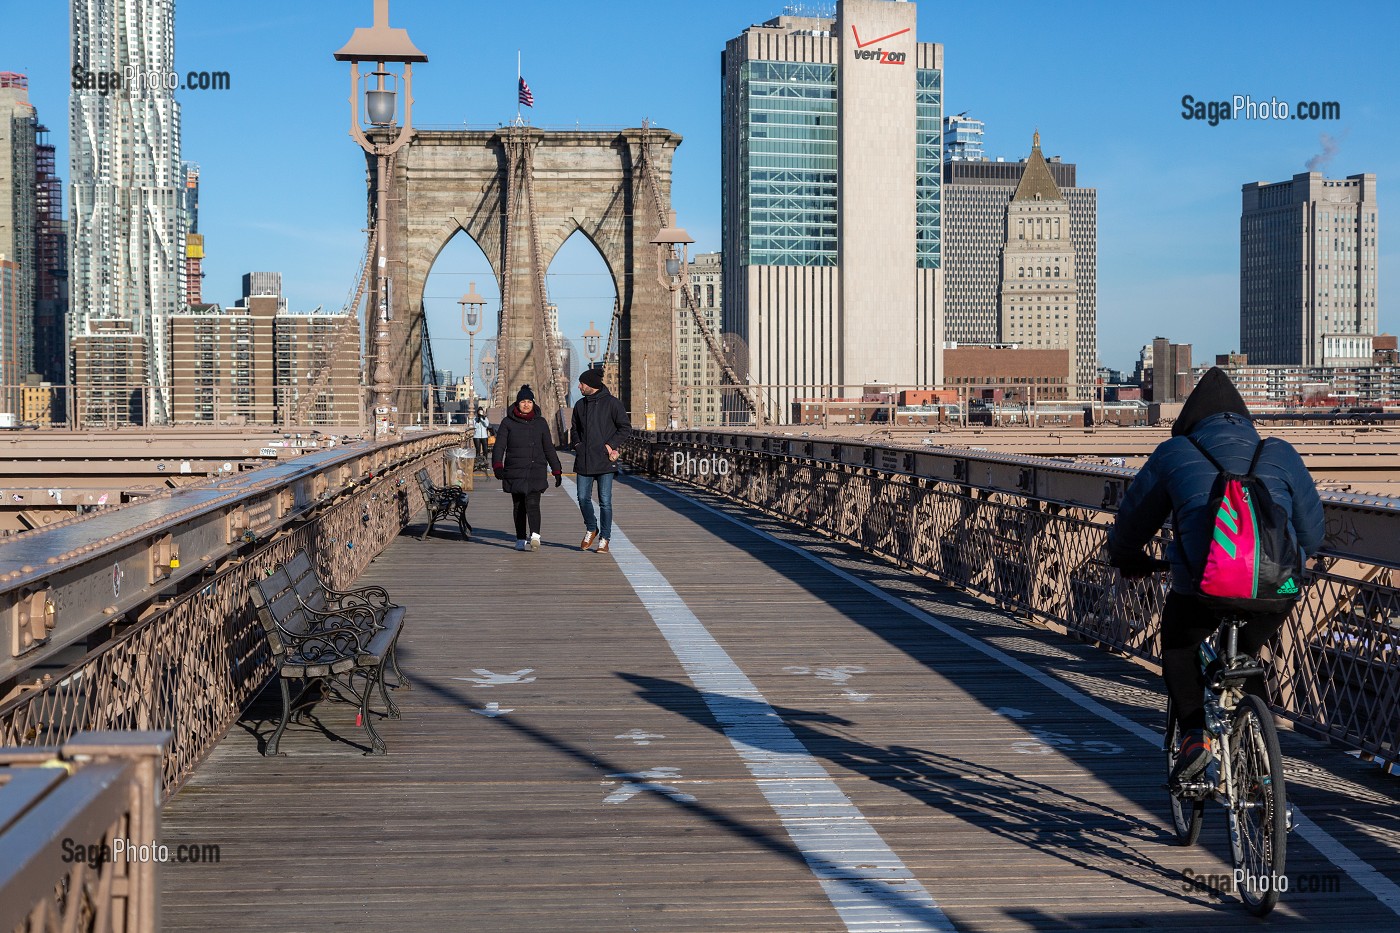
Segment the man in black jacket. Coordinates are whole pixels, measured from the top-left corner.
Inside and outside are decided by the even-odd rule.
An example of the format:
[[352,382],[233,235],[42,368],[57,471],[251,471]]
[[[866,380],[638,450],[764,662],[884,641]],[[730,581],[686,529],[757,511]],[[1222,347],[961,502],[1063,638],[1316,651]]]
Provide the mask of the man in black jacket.
[[[603,384],[601,370],[589,368],[579,378],[579,389],[582,397],[573,410],[571,433],[574,445],[578,500],[586,527],[586,533],[581,543],[581,549],[588,550],[596,544],[598,553],[608,553],[613,519],[612,486],[622,440],[630,430],[630,423],[623,405]],[[591,493],[597,485],[600,516],[595,516]]]
[[[1263,482],[1273,502],[1285,510],[1305,557],[1316,553],[1324,537],[1324,516],[1316,485],[1295,448],[1279,437],[1261,442],[1242,397],[1224,371],[1214,367],[1203,376],[1174,423],[1171,438],[1160,444],[1132,481],[1108,538],[1109,561],[1128,577],[1145,575],[1154,568],[1142,549],[1171,516],[1175,533],[1167,552],[1174,580],[1161,614],[1163,678],[1184,735],[1173,780],[1188,780],[1201,772],[1212,757],[1208,738],[1204,733],[1203,675],[1196,655],[1199,645],[1218,628],[1220,613],[1196,596],[1196,586],[1214,531],[1215,516],[1208,507],[1218,471],[1201,450],[1207,450],[1223,467],[1244,474],[1258,450],[1254,474]],[[1242,652],[1254,654],[1281,628],[1287,613],[1251,613],[1237,645]],[[1245,687],[1262,696],[1263,678],[1255,678]]]

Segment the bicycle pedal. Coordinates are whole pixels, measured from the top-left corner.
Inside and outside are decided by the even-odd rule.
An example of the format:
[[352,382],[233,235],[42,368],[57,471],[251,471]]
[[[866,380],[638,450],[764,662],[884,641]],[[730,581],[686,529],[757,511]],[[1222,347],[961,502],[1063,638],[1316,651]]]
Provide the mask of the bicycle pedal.
[[1189,781],[1174,784],[1170,783],[1163,785],[1173,796],[1195,800],[1206,799],[1213,791],[1215,786],[1207,782],[1197,781]]

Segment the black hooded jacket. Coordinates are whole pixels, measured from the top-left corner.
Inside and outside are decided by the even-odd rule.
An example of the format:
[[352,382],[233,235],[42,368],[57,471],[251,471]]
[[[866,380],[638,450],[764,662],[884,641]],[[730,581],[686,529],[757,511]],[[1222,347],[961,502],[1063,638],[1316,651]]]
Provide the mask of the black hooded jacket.
[[626,410],[620,401],[604,385],[591,395],[584,395],[573,408],[571,435],[575,448],[575,472],[584,475],[599,475],[616,471],[616,464],[610,460],[604,446],[609,445],[616,450],[631,429]]
[[507,493],[543,492],[548,486],[547,465],[557,475],[562,474],[562,468],[553,444],[549,426],[536,406],[529,416],[522,415],[516,402],[499,425],[493,453],[493,466]]
[[[1228,470],[1245,473],[1260,440],[1243,400],[1225,373],[1215,367],[1206,373],[1187,401],[1173,427],[1173,437],[1159,445],[1131,483],[1108,538],[1110,559],[1130,562],[1172,515],[1176,532],[1167,554],[1173,566],[1173,591],[1189,594],[1196,592],[1191,568],[1201,569],[1216,518],[1207,507],[1218,472],[1191,441],[1197,441]],[[1255,469],[1273,500],[1288,514],[1304,556],[1317,552],[1325,534],[1323,512],[1315,484],[1295,449],[1283,439],[1268,438]]]

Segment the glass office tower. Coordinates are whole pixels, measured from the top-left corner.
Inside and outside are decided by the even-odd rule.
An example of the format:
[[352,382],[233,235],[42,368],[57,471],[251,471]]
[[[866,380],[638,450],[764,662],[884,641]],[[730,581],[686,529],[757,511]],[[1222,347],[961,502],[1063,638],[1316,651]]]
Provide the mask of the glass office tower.
[[941,45],[915,42],[915,4],[880,0],[842,0],[835,19],[783,16],[749,28],[727,44],[723,56],[723,112],[724,328],[740,374],[765,387],[771,416],[786,421],[796,398],[858,393],[865,384],[929,385],[938,382],[941,342],[941,191],[943,80]]

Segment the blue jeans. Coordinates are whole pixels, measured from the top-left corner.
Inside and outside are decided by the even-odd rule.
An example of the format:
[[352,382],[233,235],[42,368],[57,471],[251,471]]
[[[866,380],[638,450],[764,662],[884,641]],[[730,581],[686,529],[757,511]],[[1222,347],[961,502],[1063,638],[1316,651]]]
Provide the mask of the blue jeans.
[[[612,502],[613,472],[597,475],[578,474],[576,478],[578,502],[588,531],[599,531],[602,539],[611,539],[613,513]],[[601,532],[598,518],[595,514],[592,498],[592,492],[596,481],[601,516]]]

